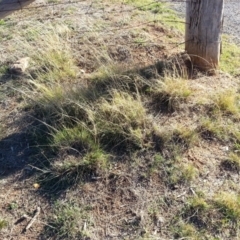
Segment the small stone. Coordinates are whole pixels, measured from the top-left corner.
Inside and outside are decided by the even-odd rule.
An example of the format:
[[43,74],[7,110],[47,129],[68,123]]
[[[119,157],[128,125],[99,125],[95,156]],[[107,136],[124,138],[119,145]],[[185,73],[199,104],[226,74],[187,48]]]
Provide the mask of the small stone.
[[229,147],[228,146],[224,146],[223,148],[222,146],[222,150],[227,152],[228,150],[229,152]]
[[18,60],[18,61],[11,66],[10,71],[15,74],[19,74],[19,75],[24,73],[28,67],[29,65],[30,58],[29,57],[25,57]]
[[165,221],[166,220],[162,217],[159,217],[158,220],[160,223],[164,223]]
[[39,189],[40,188],[40,184],[36,183],[34,183],[33,186],[35,189]]

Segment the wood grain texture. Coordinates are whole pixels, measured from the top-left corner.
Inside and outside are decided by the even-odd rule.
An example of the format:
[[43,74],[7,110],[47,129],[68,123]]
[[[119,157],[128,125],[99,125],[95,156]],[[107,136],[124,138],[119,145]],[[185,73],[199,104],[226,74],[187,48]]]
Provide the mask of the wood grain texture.
[[191,0],[187,2],[186,13],[186,22],[185,39],[186,43],[185,45],[185,49],[190,56],[193,64],[204,70],[217,68],[219,64],[220,53],[221,43],[221,37],[223,16],[224,0]]
[[30,4],[36,0],[0,0],[0,19],[2,19],[9,15],[18,10],[20,10]]

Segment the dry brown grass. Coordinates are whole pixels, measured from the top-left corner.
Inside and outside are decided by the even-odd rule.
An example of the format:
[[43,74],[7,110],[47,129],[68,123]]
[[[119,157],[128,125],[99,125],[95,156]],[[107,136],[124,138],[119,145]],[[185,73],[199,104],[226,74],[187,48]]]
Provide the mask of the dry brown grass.
[[[2,218],[8,223],[0,234],[3,239],[16,238],[24,224],[20,224],[13,228],[14,220],[12,216],[20,216],[27,212],[31,213],[37,201],[43,210],[35,224],[36,230],[25,233],[28,239],[165,239],[179,238],[202,239],[237,239],[239,231],[239,188],[238,184],[239,158],[238,154],[240,137],[239,133],[239,92],[231,89],[237,84],[235,79],[231,79],[232,83],[224,85],[226,75],[222,74],[211,79],[203,74],[197,73],[194,80],[187,79],[186,66],[179,55],[179,49],[172,47],[171,42],[179,40],[179,32],[175,33],[169,29],[169,24],[153,22],[141,25],[150,20],[170,19],[173,15],[171,11],[162,11],[166,8],[160,3],[131,11],[132,6],[105,1],[101,2],[101,7],[108,11],[99,11],[100,1],[93,1],[91,7],[96,13],[84,18],[77,15],[76,9],[65,9],[63,18],[57,18],[51,23],[22,21],[23,31],[15,31],[19,26],[13,24],[3,38],[8,41],[2,62],[1,75],[4,79],[0,88],[5,91],[1,105],[4,111],[5,119],[0,112],[0,127],[10,129],[1,135],[0,148],[0,166],[18,158],[19,168],[8,175],[3,171],[4,175],[0,182],[4,190],[8,189],[6,196],[0,195]],[[19,57],[29,55],[32,60],[30,67],[24,75],[16,79],[8,75],[8,65]],[[18,143],[18,132],[24,131],[28,133],[26,143],[22,140]],[[72,6],[82,11],[88,6],[86,1]],[[13,178],[18,179],[17,189],[11,184]],[[27,123],[26,115],[32,115],[26,128],[20,127]],[[235,189],[229,194],[227,182]],[[34,149],[34,151],[23,154],[26,149]],[[34,189],[33,183],[38,183],[39,189]],[[130,2],[132,4],[142,4],[143,1]],[[6,89],[11,89],[11,94],[6,94]],[[16,202],[12,209],[6,207]],[[1,31],[7,32],[5,26]]]

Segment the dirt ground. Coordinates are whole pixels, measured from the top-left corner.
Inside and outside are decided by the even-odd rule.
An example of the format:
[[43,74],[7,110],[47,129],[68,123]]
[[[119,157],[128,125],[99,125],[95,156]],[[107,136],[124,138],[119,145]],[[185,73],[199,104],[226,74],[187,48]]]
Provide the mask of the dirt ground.
[[[166,187],[161,174],[155,173],[148,176],[146,172],[153,163],[156,152],[144,150],[136,156],[121,155],[108,173],[101,172],[96,176],[90,176],[84,181],[74,186],[53,194],[36,185],[40,170],[36,167],[44,156],[39,145],[33,138],[33,130],[40,124],[28,109],[23,108],[25,102],[22,96],[22,89],[26,76],[15,76],[9,72],[2,75],[0,81],[0,218],[7,221],[7,226],[0,231],[0,238],[4,240],[60,239],[46,233],[46,229],[52,228],[57,231],[49,222],[49,216],[54,216],[54,207],[56,202],[77,204],[79,206],[92,206],[88,211],[89,219],[79,223],[79,227],[91,233],[89,237],[80,237],[75,239],[107,239],[111,240],[124,239],[187,239],[175,237],[169,230],[175,216],[179,213],[189,197],[195,195],[200,190],[210,198],[218,191],[227,191],[231,189],[239,193],[239,173],[230,171],[222,166],[222,162],[228,157],[231,146],[216,139],[205,139],[184,152],[182,162],[191,163],[197,169],[199,174],[190,185],[186,184]],[[93,73],[97,67],[91,64],[95,56],[91,51],[83,49],[81,43],[84,34],[93,27],[98,34],[92,33],[93,50],[104,43],[108,48],[108,53],[115,62],[119,62],[123,66],[132,66],[132,68],[149,69],[159,60],[164,61],[183,52],[183,46],[174,43],[181,42],[182,34],[170,27],[164,28],[153,20],[148,21],[133,7],[125,4],[97,3],[90,1],[80,1],[75,3],[59,5],[49,4],[40,15],[38,9],[19,12],[7,19],[8,29],[1,29],[1,65],[8,67],[20,57],[26,55],[25,51],[16,45],[16,37],[25,38],[16,30],[40,23],[48,23],[52,21],[59,23],[66,23],[73,28],[74,34],[69,37],[70,44],[74,51],[74,56],[77,60],[79,68],[87,74]],[[189,84],[194,93],[190,98],[187,106],[181,106],[180,111],[166,114],[159,112],[153,116],[160,125],[169,126],[181,125],[194,127],[198,119],[198,114],[204,114],[201,109],[194,109],[197,100],[203,98],[219,89],[225,90],[238,88],[239,82],[231,76],[225,73],[220,72],[215,76],[207,76],[200,73],[193,79],[189,80]],[[24,230],[38,206],[42,210],[30,230]],[[230,238],[228,232],[218,233],[219,239],[238,239],[237,236]],[[149,213],[151,208],[158,208],[158,216],[153,216]],[[65,156],[56,156],[60,158]],[[86,16],[82,15],[87,12]]]

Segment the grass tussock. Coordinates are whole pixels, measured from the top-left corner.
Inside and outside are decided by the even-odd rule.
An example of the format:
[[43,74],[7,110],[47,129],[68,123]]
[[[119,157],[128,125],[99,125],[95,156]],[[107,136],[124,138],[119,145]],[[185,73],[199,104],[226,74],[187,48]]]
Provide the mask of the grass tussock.
[[[198,140],[198,134],[196,130],[189,127],[178,126],[174,129],[162,129],[158,127],[154,128],[155,124],[151,114],[149,114],[146,108],[149,101],[152,97],[143,90],[145,85],[148,80],[136,74],[128,76],[123,74],[109,75],[105,76],[105,72],[98,80],[94,72],[94,78],[87,80],[90,82],[81,88],[64,87],[66,84],[58,82],[49,84],[41,82],[39,83],[31,81],[32,93],[40,95],[37,100],[33,94],[30,100],[30,106],[46,125],[49,130],[48,136],[49,145],[56,153],[73,151],[79,156],[68,164],[63,161],[50,164],[50,173],[48,170],[45,179],[50,181],[50,186],[57,184],[61,186],[73,183],[79,181],[76,179],[82,179],[82,174],[87,171],[92,172],[107,168],[109,162],[108,153],[124,152],[126,154],[142,149],[151,149],[155,146],[159,146],[162,151],[165,147],[170,154],[165,157],[176,159],[187,149],[194,145]],[[191,92],[185,80],[179,78],[173,79],[166,78],[166,81],[160,85],[160,81],[153,81],[152,85],[158,86],[158,95],[162,94],[168,102],[168,106],[177,110],[175,106],[188,97]],[[171,185],[180,184],[190,182],[198,175],[196,169],[188,164],[179,165],[169,167],[169,173],[167,179],[170,179]]]
[[199,141],[199,137],[198,133],[195,128],[194,128],[190,126],[185,126],[177,125],[175,129],[174,128],[172,135],[173,133],[173,139],[176,138],[176,142],[180,142],[185,148],[189,148],[195,144]]
[[222,167],[226,170],[233,171],[237,171],[237,173],[240,169],[240,157],[238,153],[231,152],[233,153],[230,153],[227,159],[222,161]]
[[0,231],[8,226],[8,222],[5,220],[4,219],[0,219]]
[[177,239],[181,238],[186,239],[198,240],[200,239],[198,234],[198,230],[194,227],[194,225],[182,222],[173,230],[174,234],[174,237]]
[[213,96],[213,100],[215,107],[214,106],[213,112],[224,114],[238,115],[239,113],[240,108],[239,107],[239,95],[235,92],[231,90],[226,90],[228,91],[220,92],[218,93]]
[[[118,2],[111,0],[106,2],[92,1],[85,27],[81,25],[85,20],[74,17],[65,23],[25,26],[15,50],[21,46],[31,59],[30,67],[24,75],[20,92],[24,97],[24,110],[38,122],[29,131],[34,139],[34,147],[39,149],[39,155],[30,157],[41,163],[41,167],[36,166],[38,191],[54,199],[61,196],[62,202],[49,202],[52,212],[41,239],[104,239],[108,238],[145,239],[232,239],[236,234],[240,217],[238,193],[221,192],[216,195],[216,189],[209,189],[209,181],[217,181],[218,188],[223,188],[226,174],[216,177],[222,170],[232,174],[233,185],[238,192],[238,185],[234,182],[240,169],[239,150],[240,135],[239,114],[239,95],[237,90],[221,90],[206,84],[203,74],[187,68],[189,56],[181,54],[172,54],[173,49],[165,44],[165,40],[174,41],[181,28],[176,22],[178,18],[173,16],[171,10],[166,10],[166,4],[143,0]],[[202,104],[194,98],[199,95],[198,88],[202,83],[201,90],[211,88],[212,95],[200,91],[206,101]],[[227,154],[221,150],[223,145],[232,152],[219,166],[219,158],[212,157]],[[10,142],[4,131],[0,148]],[[7,154],[12,156],[18,149],[7,146]],[[4,75],[8,72],[7,63],[0,68],[0,74]],[[0,220],[0,229],[6,226],[7,222]],[[7,113],[8,103],[3,103],[3,107]],[[169,31],[174,24],[178,31]],[[141,27],[141,22],[152,22]],[[117,29],[114,34],[108,35],[113,29]],[[121,20],[116,9],[121,10]],[[124,16],[130,13],[132,8],[135,14]],[[0,126],[1,130],[6,126],[1,122]],[[212,162],[205,161],[209,155]],[[99,22],[92,24],[101,15]],[[20,150],[16,155],[21,160]],[[97,7],[96,14],[90,12]],[[200,190],[208,194],[199,194]],[[75,10],[80,8],[70,10],[73,15]],[[189,75],[195,79],[188,80]],[[87,5],[81,5],[85,10]],[[116,3],[112,9],[112,2]],[[133,29],[135,25],[140,28]]]
[[[18,44],[24,49],[28,51],[27,53],[31,60],[31,67],[29,71],[33,79],[37,79],[37,83],[46,83],[66,81],[72,81],[77,78],[78,70],[76,66],[76,61],[74,60],[70,45],[69,46],[68,41],[70,30],[66,25],[58,25],[54,26],[52,25],[44,26],[40,24],[35,30],[29,29],[26,33],[25,40],[20,40]],[[29,35],[33,36],[29,39]]]
[[192,209],[197,212],[201,212],[199,211],[203,212],[209,209],[210,206],[209,205],[206,201],[207,200],[203,198],[205,197],[201,197],[197,196],[189,200],[189,208]]
[[46,232],[49,237],[53,237],[56,239],[87,239],[89,236],[89,229],[93,228],[94,224],[91,217],[91,212],[92,208],[89,206],[80,206],[76,204],[72,203],[66,203],[58,202],[55,204],[53,218],[49,220],[50,226],[54,226],[54,230],[49,227],[46,227]]
[[[239,220],[239,196],[234,193],[225,192],[221,192],[209,199],[201,195],[197,195],[188,199],[186,206],[182,212],[183,225],[188,224],[192,226],[200,233],[199,237],[206,237],[207,239],[211,236],[215,236],[219,234],[219,232],[226,234],[225,236],[230,236],[226,229],[231,229],[232,233],[235,233],[239,230],[237,224]],[[178,234],[182,234],[181,230]]]
[[194,180],[198,177],[198,171],[194,165],[190,163],[183,163],[175,162],[177,163],[173,163],[167,168],[168,170],[168,174],[167,181],[170,187],[174,189],[177,185],[188,185]]
[[181,124],[177,124],[175,125],[170,127],[166,126],[165,128],[159,128],[161,127],[155,125],[153,126],[155,137],[160,140],[158,140],[159,146],[162,149],[166,148],[168,149],[172,149],[171,152],[174,152],[173,149],[178,150],[176,149],[180,150],[177,152],[183,152],[187,149],[192,147],[193,146],[198,142],[199,142],[200,138],[198,131],[195,126],[185,126]]
[[50,36],[51,37],[46,36],[48,42],[46,44],[46,49],[42,49],[35,53],[35,56],[32,57],[38,66],[38,73],[37,75],[38,81],[45,82],[58,82],[65,81],[71,82],[75,79],[77,75],[77,71],[74,60],[69,51],[69,47],[62,43],[59,39],[55,39],[54,37]]
[[240,217],[240,196],[235,193],[226,192],[222,192],[218,194],[214,197],[214,199],[215,203],[219,210],[224,216],[227,219],[236,223],[237,222],[239,221]]
[[80,125],[81,126],[76,126],[72,128],[63,127],[61,130],[56,131],[56,132],[53,136],[53,144],[54,146],[63,147],[71,147],[80,150],[96,149],[98,147],[96,142],[94,140],[93,136],[85,129]]
[[217,118],[210,118],[208,117],[200,119],[200,121],[198,127],[198,131],[201,136],[205,139],[216,139],[222,142],[228,143],[230,142],[234,143],[238,143],[240,139],[239,130],[239,125],[235,124],[235,120],[219,116],[221,117]]
[[[46,167],[42,170],[38,180],[40,182],[42,189],[44,189],[53,192],[60,192],[77,185],[80,182],[89,181],[93,180],[92,177],[96,175],[101,171],[105,171],[109,167],[109,163],[110,155],[106,153],[100,148],[89,151],[84,154],[80,155],[76,154],[78,156],[66,156],[57,161],[52,161],[51,165]],[[74,149],[73,153],[76,153],[76,150]]]
[[131,143],[137,146],[144,146],[144,139],[148,129],[147,128],[148,117],[146,113],[146,110],[139,96],[134,97],[129,94],[130,93],[113,91],[111,94],[113,98],[109,101],[102,99],[99,105],[99,111],[97,114],[97,124],[98,134],[102,140],[106,144],[111,144],[112,146],[116,146],[125,142]]
[[191,90],[186,79],[180,78],[166,77],[163,81],[159,80],[157,84],[153,90],[153,101],[154,105],[157,105],[160,109],[164,107],[165,107],[167,111],[173,111],[177,110],[180,106],[180,104],[186,100],[191,94]]

